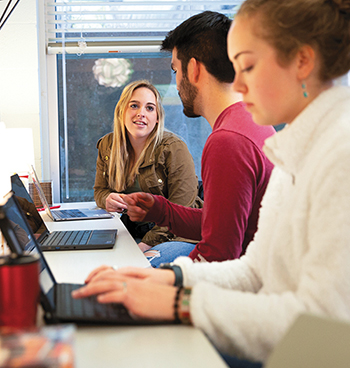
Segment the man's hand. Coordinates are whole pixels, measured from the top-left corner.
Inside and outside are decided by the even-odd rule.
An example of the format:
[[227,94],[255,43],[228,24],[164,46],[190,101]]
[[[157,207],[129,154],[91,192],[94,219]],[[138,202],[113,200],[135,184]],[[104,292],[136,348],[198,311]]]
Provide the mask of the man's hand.
[[128,195],[124,195],[123,200],[127,205],[128,215],[131,221],[135,221],[139,222],[143,221],[145,217],[148,212],[152,207],[154,203],[154,199],[152,195],[148,193],[140,192],[136,192],[138,193],[133,193]]

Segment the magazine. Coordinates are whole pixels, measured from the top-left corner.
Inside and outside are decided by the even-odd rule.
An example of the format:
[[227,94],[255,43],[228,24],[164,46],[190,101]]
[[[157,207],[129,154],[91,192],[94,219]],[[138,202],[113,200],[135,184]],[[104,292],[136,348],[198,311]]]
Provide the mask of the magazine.
[[31,331],[20,332],[0,330],[0,368],[22,367],[29,368],[74,368],[74,337],[76,326],[69,324],[65,325],[59,325],[47,326]]

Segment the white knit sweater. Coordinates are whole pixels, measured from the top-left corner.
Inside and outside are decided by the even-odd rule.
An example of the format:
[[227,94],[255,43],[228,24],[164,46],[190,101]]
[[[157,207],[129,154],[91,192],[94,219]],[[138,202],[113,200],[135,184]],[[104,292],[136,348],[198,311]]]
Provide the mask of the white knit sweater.
[[219,349],[226,353],[259,361],[265,361],[273,348],[300,312],[309,312],[321,315],[350,320],[350,90],[346,87],[333,87],[319,95],[289,126],[265,141],[265,152],[270,160],[276,165],[262,203],[258,228],[254,241],[249,246],[247,252],[241,259],[219,263],[193,263],[189,258],[181,257],[174,262],[182,266],[185,286],[193,286],[191,301],[191,314],[194,325],[202,329]]

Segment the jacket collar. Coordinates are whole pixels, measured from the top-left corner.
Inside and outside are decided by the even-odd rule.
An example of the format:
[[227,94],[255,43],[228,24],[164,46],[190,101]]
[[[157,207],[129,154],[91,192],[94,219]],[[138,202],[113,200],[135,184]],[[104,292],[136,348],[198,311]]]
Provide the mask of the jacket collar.
[[349,104],[350,94],[349,88],[338,86],[324,91],[299,114],[292,123],[288,125],[279,132],[265,140],[265,144],[263,150],[270,161],[276,166],[280,168],[294,177],[298,169],[302,167],[304,160],[314,143],[330,123],[330,119],[328,115],[335,109],[337,109],[337,104],[347,101]]

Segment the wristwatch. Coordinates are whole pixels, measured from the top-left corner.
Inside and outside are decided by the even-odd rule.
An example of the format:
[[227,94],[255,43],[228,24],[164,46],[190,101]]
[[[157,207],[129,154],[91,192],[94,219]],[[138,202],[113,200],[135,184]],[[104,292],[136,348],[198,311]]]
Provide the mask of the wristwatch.
[[164,263],[159,266],[160,269],[168,269],[173,271],[175,275],[175,279],[174,286],[178,287],[182,287],[183,285],[183,276],[182,271],[180,266],[169,263]]

